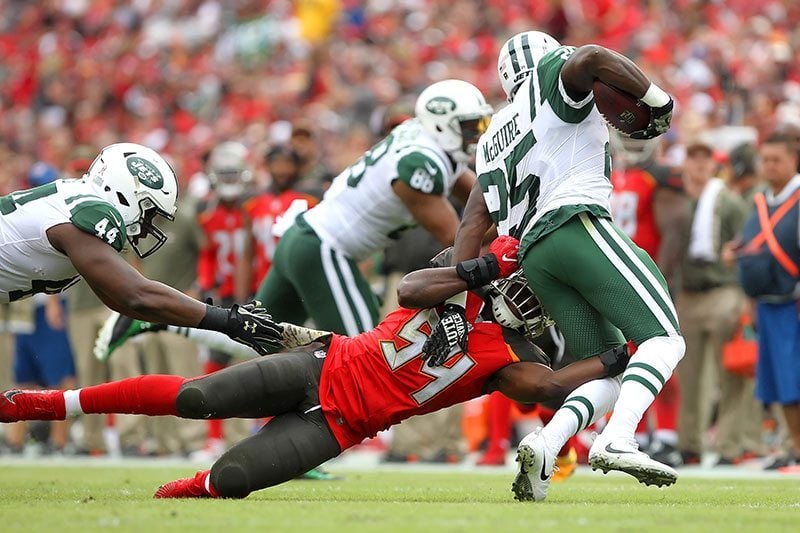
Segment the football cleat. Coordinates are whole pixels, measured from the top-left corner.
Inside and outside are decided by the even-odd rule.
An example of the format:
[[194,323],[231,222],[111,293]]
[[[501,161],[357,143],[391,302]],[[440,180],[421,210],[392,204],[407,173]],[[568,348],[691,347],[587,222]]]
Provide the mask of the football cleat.
[[197,472],[193,477],[185,478],[172,481],[160,486],[154,495],[154,499],[181,498],[210,498],[215,497],[206,490],[205,485],[206,477],[211,474],[209,470]]
[[538,428],[536,431],[522,439],[518,448],[516,462],[517,460],[519,470],[512,485],[512,491],[516,500],[521,501],[542,501],[546,499],[547,491],[555,469],[555,454],[548,451],[544,438],[541,434],[542,428]]
[[94,354],[97,359],[103,362],[107,361],[115,350],[129,339],[143,333],[159,331],[165,330],[167,326],[163,324],[156,324],[127,317],[116,312],[112,312],[101,328],[96,339],[94,349]]
[[56,420],[64,418],[63,407],[59,410],[56,404],[56,396],[62,395],[61,391],[43,390],[31,390],[11,389],[0,394],[0,422],[8,423],[26,420]]
[[565,481],[568,478],[573,475],[577,467],[578,459],[577,452],[574,447],[571,446],[567,454],[556,458],[556,467],[552,478],[552,482],[557,483]]
[[676,482],[678,474],[672,467],[654,460],[638,449],[638,445],[634,439],[620,438],[606,438],[601,434],[596,439],[589,452],[589,463],[593,470],[600,469],[604,474],[611,470],[616,470],[624,472],[634,477],[645,485],[668,486]]

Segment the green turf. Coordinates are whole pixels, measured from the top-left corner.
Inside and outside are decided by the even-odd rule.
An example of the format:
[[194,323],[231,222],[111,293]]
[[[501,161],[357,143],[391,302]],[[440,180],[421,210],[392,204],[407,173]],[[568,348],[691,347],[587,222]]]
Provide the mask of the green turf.
[[581,475],[552,488],[547,503],[523,504],[511,500],[509,474],[439,473],[346,473],[346,480],[334,482],[296,481],[252,495],[244,501],[192,500],[151,500],[153,491],[161,482],[193,473],[191,469],[81,468],[3,466],[0,478],[0,531],[84,531],[92,529],[149,532],[170,530],[261,531],[435,531],[530,532],[540,528],[593,531],[722,530],[769,531],[800,529],[800,483],[796,480],[726,480],[682,479],[676,486],[664,489],[646,488],[624,476]]

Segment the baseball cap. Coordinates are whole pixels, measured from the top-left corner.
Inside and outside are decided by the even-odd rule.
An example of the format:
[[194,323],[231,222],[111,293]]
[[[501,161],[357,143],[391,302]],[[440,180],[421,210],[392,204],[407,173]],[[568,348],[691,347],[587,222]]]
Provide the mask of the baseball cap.
[[757,152],[755,146],[749,143],[743,143],[732,149],[728,157],[729,162],[733,171],[733,178],[736,179],[746,175],[755,174],[756,170],[756,166]]

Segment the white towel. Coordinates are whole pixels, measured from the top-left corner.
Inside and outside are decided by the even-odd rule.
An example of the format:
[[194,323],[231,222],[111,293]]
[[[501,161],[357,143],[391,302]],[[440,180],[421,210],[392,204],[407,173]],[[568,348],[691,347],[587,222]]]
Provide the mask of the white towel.
[[691,235],[688,252],[690,259],[712,262],[716,262],[718,258],[716,232],[717,228],[715,222],[714,212],[718,195],[726,186],[720,178],[711,178],[703,189],[697,204],[691,229]]

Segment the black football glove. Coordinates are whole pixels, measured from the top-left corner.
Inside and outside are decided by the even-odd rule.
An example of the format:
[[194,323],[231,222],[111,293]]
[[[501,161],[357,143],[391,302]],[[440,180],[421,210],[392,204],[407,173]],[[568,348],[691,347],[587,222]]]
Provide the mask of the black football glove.
[[431,334],[422,347],[422,358],[430,367],[440,366],[446,361],[454,348],[458,348],[461,352],[466,352],[468,327],[464,308],[456,304],[447,304],[439,321],[433,329]]
[[630,138],[645,140],[654,138],[666,132],[670,127],[674,103],[670,97],[669,102],[663,106],[656,108],[651,108],[651,112],[650,121],[647,127],[643,130],[635,131],[630,134]]
[[205,316],[198,327],[222,332],[234,340],[252,348],[260,355],[264,355],[282,350],[283,327],[274,321],[265,308],[259,307],[258,302],[251,302],[245,305],[235,304],[229,309],[208,305]]

